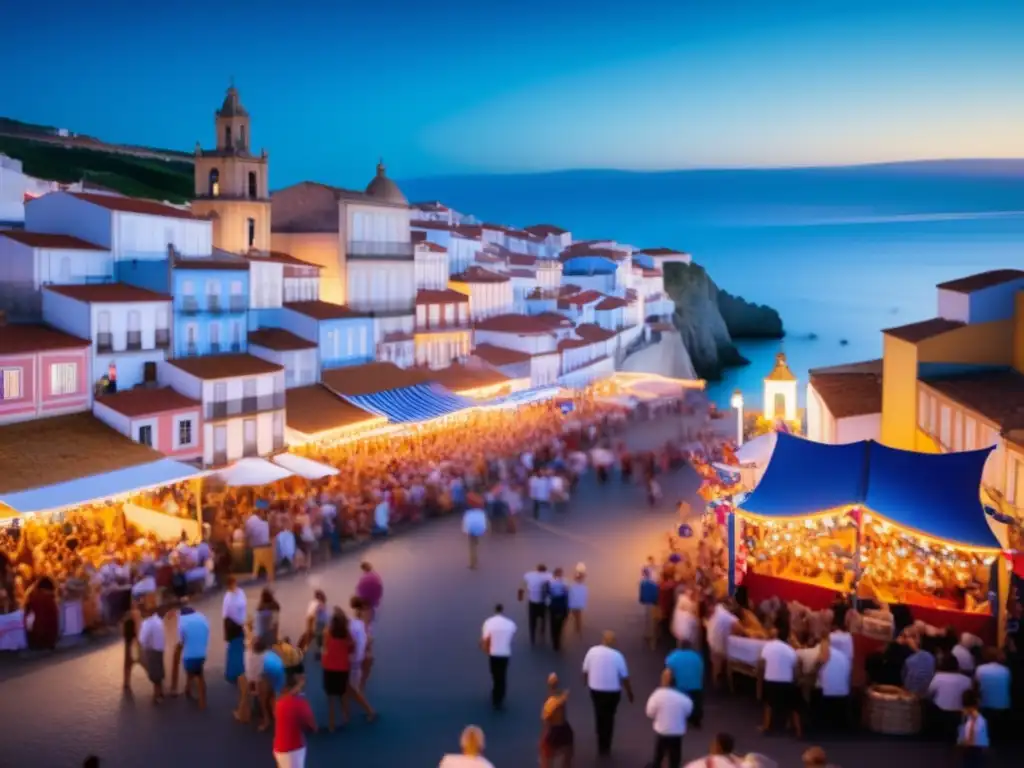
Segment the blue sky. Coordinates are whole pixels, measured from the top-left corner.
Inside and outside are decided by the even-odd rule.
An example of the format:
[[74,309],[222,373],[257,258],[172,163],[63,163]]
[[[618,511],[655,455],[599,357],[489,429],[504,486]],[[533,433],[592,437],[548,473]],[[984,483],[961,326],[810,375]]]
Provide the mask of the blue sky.
[[941,157],[1024,156],[1024,2],[1017,0],[636,0],[627,3],[602,0],[374,0],[370,2],[237,0],[156,2],[53,0],[47,3],[14,3],[2,13],[6,40],[0,48],[0,115],[62,126],[110,140],[188,149],[197,141],[212,143],[212,116],[232,75],[253,118],[253,141],[271,151],[273,187],[305,179],[363,185],[382,155],[395,177],[576,168],[652,169],[840,164]]

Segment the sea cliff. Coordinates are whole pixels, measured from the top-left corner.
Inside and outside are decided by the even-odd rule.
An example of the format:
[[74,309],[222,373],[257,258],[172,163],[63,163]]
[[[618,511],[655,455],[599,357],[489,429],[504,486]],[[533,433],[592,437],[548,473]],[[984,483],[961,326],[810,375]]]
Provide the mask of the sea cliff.
[[724,369],[749,364],[748,360],[741,355],[735,345],[734,340],[749,338],[769,339],[784,337],[783,323],[777,311],[769,307],[748,302],[719,289],[702,266],[695,264],[670,263],[665,266],[665,289],[675,303],[676,309],[673,319],[691,359],[697,376],[712,381],[721,379]]

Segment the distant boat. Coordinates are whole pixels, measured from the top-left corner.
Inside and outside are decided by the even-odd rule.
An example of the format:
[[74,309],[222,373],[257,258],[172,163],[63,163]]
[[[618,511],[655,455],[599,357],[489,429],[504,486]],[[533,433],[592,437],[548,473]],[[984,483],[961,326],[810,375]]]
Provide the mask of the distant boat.
[[806,339],[809,340],[817,340],[819,336],[815,333],[811,332],[806,335]]
[[839,343],[840,343],[841,346],[845,346],[849,343],[847,339],[841,339]]

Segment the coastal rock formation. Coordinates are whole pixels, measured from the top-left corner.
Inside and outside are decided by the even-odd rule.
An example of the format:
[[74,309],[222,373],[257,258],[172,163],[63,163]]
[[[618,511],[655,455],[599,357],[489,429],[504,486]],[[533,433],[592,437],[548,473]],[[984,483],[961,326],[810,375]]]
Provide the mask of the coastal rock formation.
[[665,265],[665,289],[677,306],[673,321],[678,329],[697,375],[708,380],[719,380],[726,368],[749,364],[748,360],[741,355],[733,342],[733,338],[781,338],[783,334],[782,321],[775,310],[748,302],[720,291],[702,266],[695,264],[670,263]]
[[637,373],[652,373],[672,378],[689,379],[699,378],[680,333],[671,331],[662,331],[660,341],[648,345],[625,358],[621,366],[622,371]]

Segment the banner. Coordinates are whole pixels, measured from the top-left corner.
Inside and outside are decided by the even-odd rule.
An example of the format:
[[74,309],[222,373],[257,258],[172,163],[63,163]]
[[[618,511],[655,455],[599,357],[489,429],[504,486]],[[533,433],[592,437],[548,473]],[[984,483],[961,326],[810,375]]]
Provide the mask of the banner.
[[199,523],[193,519],[177,517],[138,506],[131,503],[124,503],[123,508],[126,520],[140,529],[154,534],[162,540],[179,540],[183,530],[190,541],[198,541],[201,537],[201,531]]

